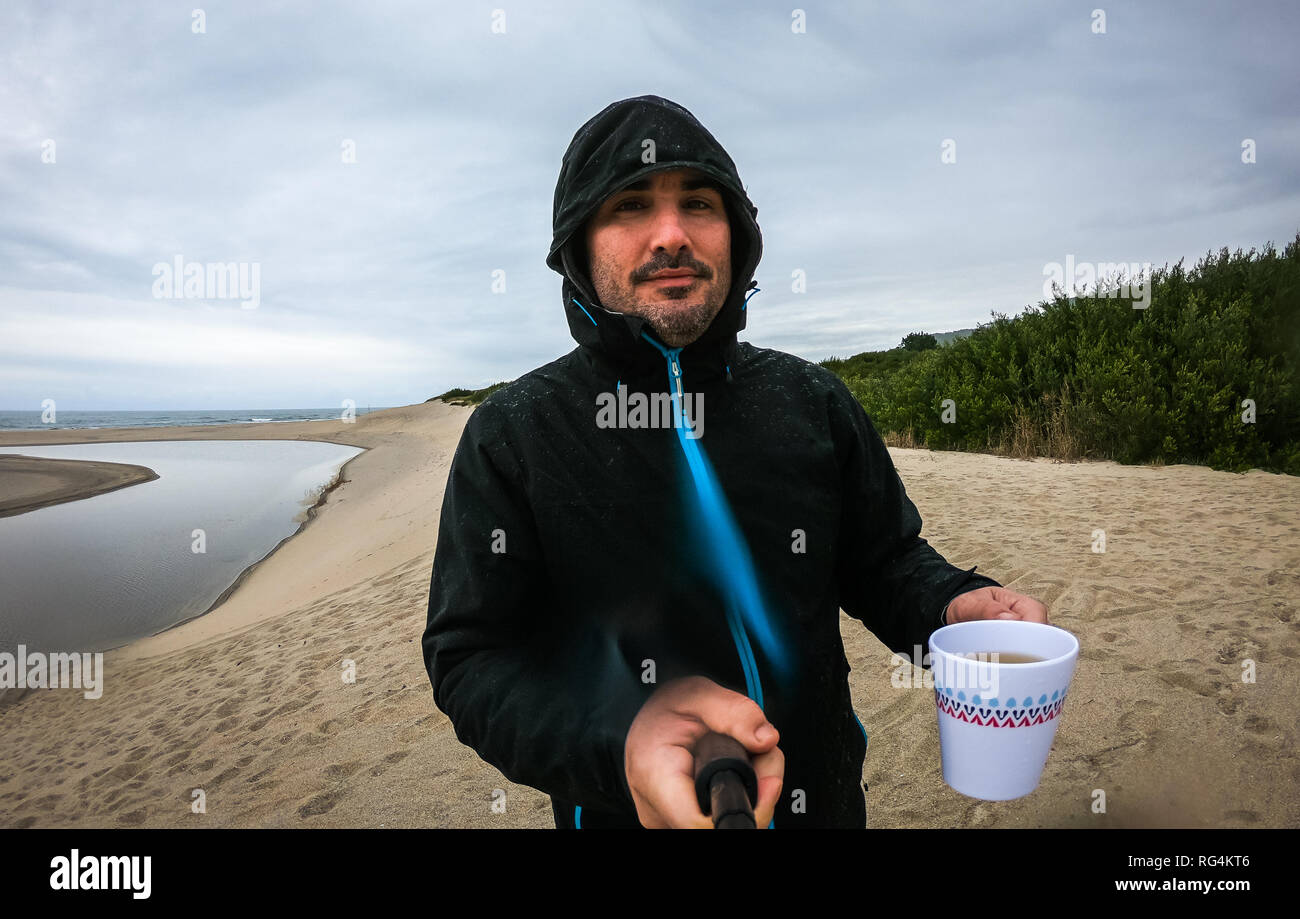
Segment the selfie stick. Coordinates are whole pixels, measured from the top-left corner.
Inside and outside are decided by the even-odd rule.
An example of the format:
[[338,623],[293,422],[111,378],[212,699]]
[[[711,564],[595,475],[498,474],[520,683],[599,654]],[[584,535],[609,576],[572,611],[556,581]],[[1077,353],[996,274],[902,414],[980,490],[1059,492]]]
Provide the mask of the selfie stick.
[[728,735],[710,732],[697,743],[695,750],[695,784],[698,803],[702,812],[712,817],[715,829],[754,829],[756,825],[753,809],[758,797],[757,780],[748,752],[742,744]]

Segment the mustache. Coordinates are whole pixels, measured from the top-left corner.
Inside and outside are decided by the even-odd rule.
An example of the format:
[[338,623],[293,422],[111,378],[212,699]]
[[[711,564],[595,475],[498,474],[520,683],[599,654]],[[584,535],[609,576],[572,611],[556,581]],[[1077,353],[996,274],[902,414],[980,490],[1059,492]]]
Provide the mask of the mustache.
[[656,262],[644,267],[633,275],[634,282],[641,282],[647,280],[653,275],[661,271],[683,269],[691,271],[702,279],[709,279],[713,278],[713,272],[705,265],[692,259],[680,259],[669,262]]

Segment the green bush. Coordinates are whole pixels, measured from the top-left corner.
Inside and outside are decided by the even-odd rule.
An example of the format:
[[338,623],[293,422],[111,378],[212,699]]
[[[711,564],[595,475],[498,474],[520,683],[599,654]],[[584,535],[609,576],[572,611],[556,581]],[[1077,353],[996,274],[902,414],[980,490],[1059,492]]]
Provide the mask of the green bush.
[[[1300,475],[1300,236],[1279,253],[1270,242],[1261,251],[1209,254],[1188,272],[1181,262],[1152,272],[1150,305],[1136,310],[1129,299],[1092,295],[1068,299],[1061,293],[1013,318],[994,313],[993,320],[945,347],[916,351],[904,347],[821,362],[844,379],[883,435],[908,435],[935,449],[1008,450],[1040,455],[1105,457],[1126,463],[1155,461],[1206,464],[1219,469],[1260,468]],[[955,403],[955,421],[942,422],[943,403]],[[1244,421],[1249,402],[1254,401],[1254,423]]]
[[470,405],[476,406],[494,392],[506,385],[510,381],[503,381],[478,390],[470,390],[459,388],[454,388],[442,394],[429,398],[426,402],[440,400],[453,405],[465,406]]

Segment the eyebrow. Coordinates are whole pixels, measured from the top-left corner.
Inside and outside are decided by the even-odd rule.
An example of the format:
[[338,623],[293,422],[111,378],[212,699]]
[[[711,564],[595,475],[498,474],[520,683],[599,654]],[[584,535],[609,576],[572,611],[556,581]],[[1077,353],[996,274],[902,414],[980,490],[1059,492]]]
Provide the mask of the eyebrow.
[[[722,195],[724,191],[717,181],[708,176],[684,180],[682,187],[683,191],[691,191],[703,189],[711,189]],[[624,186],[619,192],[644,191],[650,191],[650,179],[643,179]]]

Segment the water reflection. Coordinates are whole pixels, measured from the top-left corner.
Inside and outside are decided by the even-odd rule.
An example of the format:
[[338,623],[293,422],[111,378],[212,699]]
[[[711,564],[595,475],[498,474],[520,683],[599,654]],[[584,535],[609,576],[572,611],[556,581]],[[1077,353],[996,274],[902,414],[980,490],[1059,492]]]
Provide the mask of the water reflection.
[[306,441],[157,441],[120,443],[0,447],[0,453],[140,464],[156,470],[160,478],[89,498],[0,519],[0,651],[14,651],[20,642],[32,649],[95,651],[119,646],[204,613],[246,567],[258,561],[299,527],[303,510],[313,499],[311,492],[327,483],[345,462],[363,451],[354,446]]

